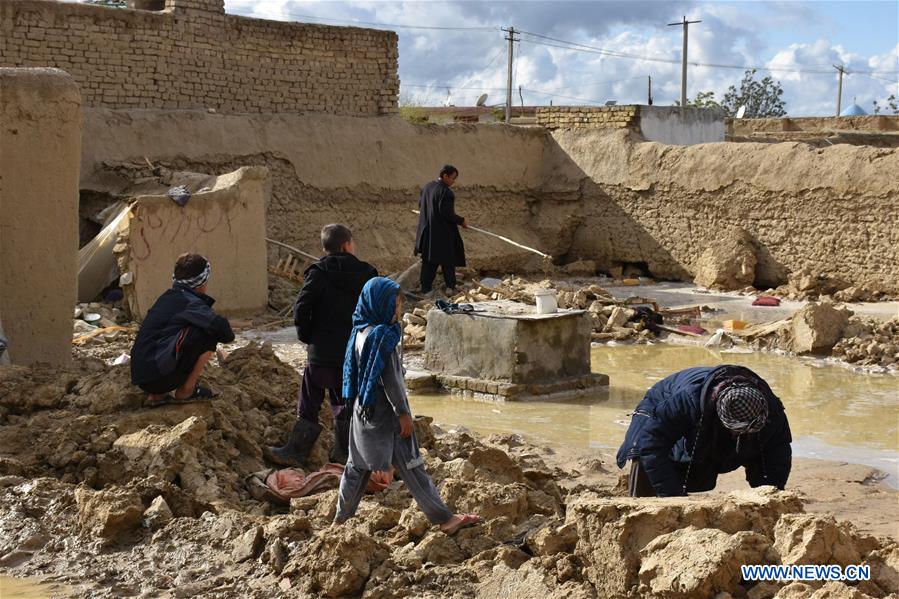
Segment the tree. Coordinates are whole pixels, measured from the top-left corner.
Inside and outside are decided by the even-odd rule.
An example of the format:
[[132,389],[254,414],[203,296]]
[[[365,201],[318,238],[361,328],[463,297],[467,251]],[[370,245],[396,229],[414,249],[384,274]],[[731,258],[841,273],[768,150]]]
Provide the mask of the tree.
[[688,106],[693,106],[701,108],[721,108],[721,104],[716,100],[714,91],[704,91],[702,92],[698,92],[694,99],[687,102]]
[[780,82],[774,80],[769,76],[764,77],[760,82],[755,80],[756,69],[750,69],[745,71],[739,90],[731,85],[721,104],[729,116],[734,116],[741,105],[746,107],[744,116],[749,118],[780,117],[786,115],[785,103],[782,98],[783,90]]
[[406,120],[415,124],[423,124],[429,122],[429,116],[426,110],[422,107],[422,103],[417,96],[413,96],[407,93],[401,93],[399,99],[399,115]]
[[889,113],[895,115],[899,114],[899,104],[897,104],[897,99],[895,94],[892,94],[885,100],[886,106],[881,106],[876,99],[872,102],[874,107],[873,114],[880,114],[881,110]]

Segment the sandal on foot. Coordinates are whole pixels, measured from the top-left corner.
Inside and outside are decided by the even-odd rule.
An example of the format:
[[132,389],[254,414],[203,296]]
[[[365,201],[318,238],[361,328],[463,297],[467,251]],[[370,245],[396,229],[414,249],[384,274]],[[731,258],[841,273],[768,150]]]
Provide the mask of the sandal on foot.
[[441,525],[440,530],[449,536],[456,534],[459,530],[473,526],[482,522],[481,517],[476,514],[460,514],[459,522],[453,526],[445,530]]
[[197,385],[191,395],[184,398],[173,397],[170,403],[188,403],[196,401],[213,399],[212,398],[218,395],[214,392],[211,389]]

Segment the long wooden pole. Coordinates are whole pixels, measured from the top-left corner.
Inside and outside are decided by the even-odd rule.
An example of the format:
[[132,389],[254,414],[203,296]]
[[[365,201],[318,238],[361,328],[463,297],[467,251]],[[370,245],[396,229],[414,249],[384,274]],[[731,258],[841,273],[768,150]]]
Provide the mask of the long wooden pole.
[[[468,225],[467,228],[478,232],[501,240],[512,245],[536,254],[546,259],[551,259],[551,256],[533,248],[521,244],[501,235],[476,227]],[[420,214],[419,210],[412,210],[413,213]]]
[[317,260],[320,258],[297,248],[276,240],[268,238],[266,238],[266,241],[275,245],[280,246],[312,260]]

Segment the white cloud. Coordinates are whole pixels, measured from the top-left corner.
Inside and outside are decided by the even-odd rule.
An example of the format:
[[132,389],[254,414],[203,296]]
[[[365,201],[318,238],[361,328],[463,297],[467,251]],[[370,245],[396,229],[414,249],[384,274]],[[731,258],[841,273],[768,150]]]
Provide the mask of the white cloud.
[[[690,62],[762,66],[774,69],[770,74],[782,82],[788,112],[793,115],[831,114],[835,109],[836,71],[827,65],[844,64],[852,71],[897,71],[899,45],[882,55],[866,56],[848,51],[839,41],[823,37],[815,41],[771,48],[764,33],[774,17],[779,27],[820,28],[830,34],[828,19],[818,14],[811,2],[698,2],[687,0],[672,2],[524,2],[448,1],[318,2],[288,0],[226,0],[227,10],[261,17],[302,19],[301,15],[314,15],[334,24],[362,21],[438,27],[496,27],[491,31],[400,29],[399,65],[403,96],[440,106],[451,88],[453,103],[471,106],[482,91],[489,94],[488,104],[505,102],[507,43],[498,27],[512,25],[519,29],[623,53],[667,59],[673,63],[625,59],[534,44],[534,38],[516,45],[516,59],[514,102],[518,104],[518,86],[555,95],[524,91],[527,104],[573,104],[614,99],[620,102],[646,102],[647,75],[652,75],[655,104],[669,105],[680,96],[681,28],[665,26],[685,16],[703,20],[690,28]],[[844,78],[844,106],[854,98],[868,111],[872,101],[897,92],[896,75],[881,75],[877,78],[858,74]],[[699,91],[713,90],[720,99],[730,85],[739,85],[743,70],[690,65],[688,91],[691,98]],[[827,71],[823,73],[797,73],[798,68]]]

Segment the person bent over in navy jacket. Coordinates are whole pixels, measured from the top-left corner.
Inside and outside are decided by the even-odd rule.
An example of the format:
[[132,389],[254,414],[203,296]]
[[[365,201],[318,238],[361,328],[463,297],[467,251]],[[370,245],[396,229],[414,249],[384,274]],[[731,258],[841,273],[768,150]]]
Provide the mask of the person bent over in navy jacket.
[[155,406],[170,402],[185,402],[213,397],[212,390],[198,385],[199,377],[216,348],[217,343],[230,343],[235,337],[229,322],[212,310],[214,299],[206,294],[211,268],[207,259],[197,254],[183,254],[177,259],[174,269],[172,288],[164,292],[151,307],[143,321],[131,352],[131,382],[149,394],[146,405]]
[[650,388],[635,410],[624,441],[617,454],[617,464],[621,469],[629,459],[631,463],[629,490],[631,496],[677,496],[715,489],[718,475],[744,466],[748,483],[753,487],[771,485],[784,490],[791,468],[791,434],[783,405],[764,380],[749,369],[741,366],[726,365],[717,367],[700,367],[683,370],[667,377]]

